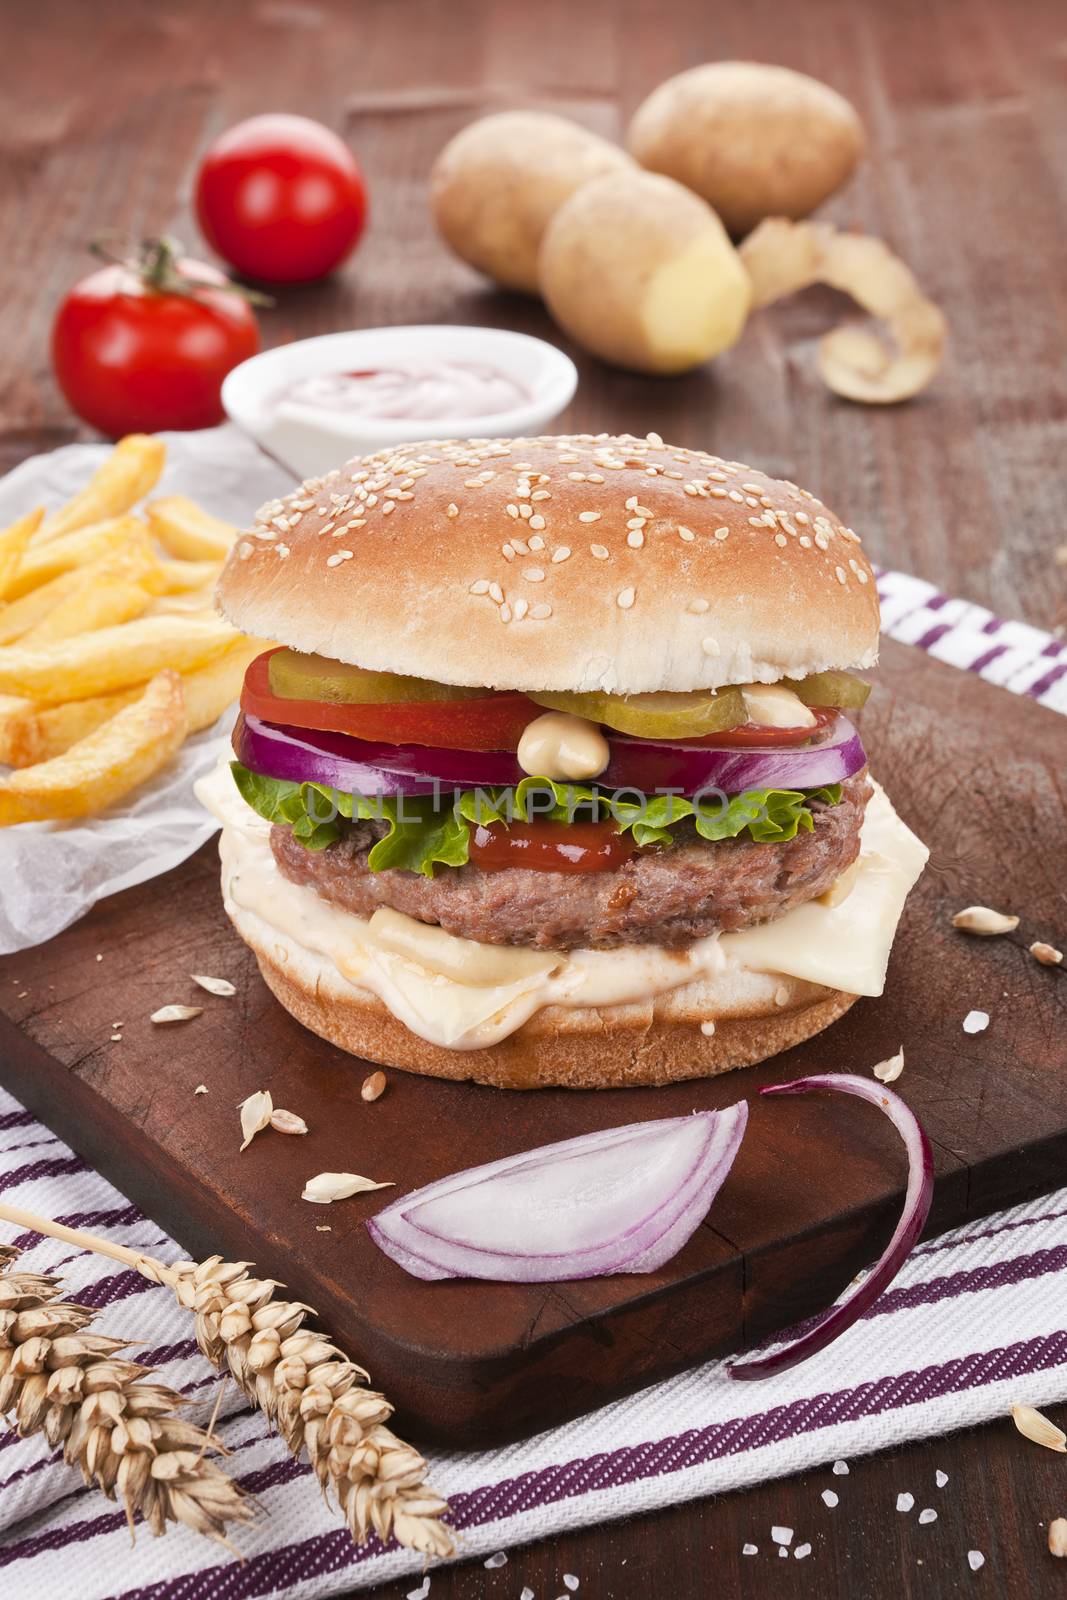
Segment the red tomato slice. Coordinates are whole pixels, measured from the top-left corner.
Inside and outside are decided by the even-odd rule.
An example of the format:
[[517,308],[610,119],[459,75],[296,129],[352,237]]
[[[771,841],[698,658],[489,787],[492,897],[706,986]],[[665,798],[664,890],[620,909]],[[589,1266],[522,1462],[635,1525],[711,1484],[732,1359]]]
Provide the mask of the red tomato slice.
[[266,721],[298,727],[345,733],[364,740],[465,750],[516,750],[524,728],[543,710],[520,692],[504,692],[473,700],[362,704],[290,699],[273,694],[268,685],[268,663],[273,650],[256,657],[247,670],[241,697],[241,708]]
[[816,723],[815,727],[799,728],[768,727],[750,723],[726,731],[676,742],[707,748],[741,748],[774,745],[802,745],[829,726],[840,713],[834,708],[813,708]]

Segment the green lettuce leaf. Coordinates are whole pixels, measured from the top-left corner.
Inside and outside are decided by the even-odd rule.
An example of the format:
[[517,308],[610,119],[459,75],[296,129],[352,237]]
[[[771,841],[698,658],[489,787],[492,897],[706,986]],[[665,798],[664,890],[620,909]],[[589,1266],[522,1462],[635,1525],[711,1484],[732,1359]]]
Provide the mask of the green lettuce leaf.
[[321,850],[341,836],[340,818],[385,821],[389,830],[370,850],[367,863],[373,872],[393,868],[432,876],[437,865],[461,866],[468,861],[471,826],[537,820],[568,822],[612,817],[620,831],[632,830],[637,846],[673,843],[672,827],[691,816],[698,836],[712,842],[746,834],[756,842],[785,842],[795,837],[798,829],[813,830],[812,801],[836,806],[842,795],[840,784],[809,791],[773,789],[750,790],[725,802],[708,798],[696,804],[683,796],[664,794],[643,798],[634,791],[601,792],[584,786],[559,784],[550,779],[530,777],[513,788],[463,790],[449,807],[441,807],[432,796],[395,798],[350,795],[323,785],[266,778],[233,761],[231,769],[241,797],[264,819],[292,827],[294,836],[309,849]]

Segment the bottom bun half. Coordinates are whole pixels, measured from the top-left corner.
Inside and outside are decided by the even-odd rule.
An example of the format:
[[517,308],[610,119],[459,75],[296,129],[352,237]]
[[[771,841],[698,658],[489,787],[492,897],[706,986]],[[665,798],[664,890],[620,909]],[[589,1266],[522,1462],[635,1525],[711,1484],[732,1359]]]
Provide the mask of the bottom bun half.
[[502,1040],[478,1049],[450,1049],[423,1039],[398,1020],[377,996],[344,979],[332,962],[232,902],[226,906],[238,932],[256,956],[263,978],[283,1006],[305,1027],[341,1049],[366,1060],[430,1076],[512,1089],[553,1087],[600,1088],[651,1086],[715,1075],[759,1062],[802,1042],[828,1027],[851,1007],[857,995],[793,979],[782,979],[786,1001],[752,1015],[734,1014],[717,1018],[713,1033],[703,1032],[699,1016],[686,1016],[679,1006],[545,1007]]

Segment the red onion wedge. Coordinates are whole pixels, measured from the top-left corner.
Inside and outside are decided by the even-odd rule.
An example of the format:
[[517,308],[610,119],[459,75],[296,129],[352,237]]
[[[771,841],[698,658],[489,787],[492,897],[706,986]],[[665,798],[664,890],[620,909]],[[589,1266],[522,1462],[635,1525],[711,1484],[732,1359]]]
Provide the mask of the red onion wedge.
[[776,1375],[799,1364],[831,1343],[867,1311],[894,1279],[923,1230],[933,1196],[933,1158],[929,1141],[917,1118],[901,1098],[878,1082],[847,1073],[812,1076],[762,1089],[761,1095],[799,1094],[811,1091],[829,1090],[858,1096],[879,1107],[902,1136],[910,1165],[904,1205],[899,1222],[880,1259],[850,1294],[816,1318],[798,1337],[769,1354],[726,1366],[730,1377],[740,1380],[755,1380]]
[[610,1274],[654,1272],[680,1250],[704,1218],[734,1160],[747,1124],[747,1104],[743,1102],[722,1110],[646,1122],[580,1136],[468,1170],[430,1184],[390,1204],[367,1224],[377,1246],[412,1275],[426,1279],[471,1278],[517,1282],[557,1282]]
[[[249,712],[240,715],[232,737],[235,754],[246,767],[265,776],[299,782],[317,782],[346,792],[373,795],[433,793],[435,782],[447,788],[512,787],[527,776],[512,753],[456,750],[365,741],[343,733],[291,727],[266,722]],[[846,717],[837,717],[821,743],[799,747],[775,746],[723,749],[610,736],[610,765],[595,781],[599,787],[611,790],[666,791],[689,795],[712,789],[731,795],[758,788],[813,789],[840,782],[861,770],[867,760],[858,733]]]

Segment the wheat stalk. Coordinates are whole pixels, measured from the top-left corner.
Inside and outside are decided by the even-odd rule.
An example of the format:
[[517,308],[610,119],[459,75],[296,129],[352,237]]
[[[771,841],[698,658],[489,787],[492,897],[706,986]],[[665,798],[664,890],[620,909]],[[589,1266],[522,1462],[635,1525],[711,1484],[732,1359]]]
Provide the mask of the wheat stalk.
[[98,1485],[111,1500],[121,1497],[131,1529],[138,1510],[155,1536],[164,1533],[169,1522],[181,1523],[232,1548],[225,1536],[227,1524],[248,1521],[255,1514],[248,1498],[205,1453],[208,1448],[222,1449],[205,1431],[175,1415],[185,1402],[172,1388],[144,1380],[153,1369],[115,1356],[129,1341],[83,1331],[95,1315],[95,1309],[60,1300],[61,1286],[55,1277],[9,1270],[20,1254],[16,1247],[0,1245],[0,1414],[10,1415],[21,1437],[42,1433],[54,1448],[62,1445],[65,1461],[80,1468],[85,1483]]
[[452,1532],[441,1519],[449,1507],[425,1482],[426,1461],[385,1426],[394,1409],[381,1394],[361,1386],[368,1373],[344,1356],[326,1336],[305,1325],[311,1307],[275,1297],[276,1280],[251,1277],[248,1262],[229,1263],[216,1256],[199,1263],[184,1261],[169,1266],[134,1250],[0,1204],[0,1219],[120,1260],[151,1281],[168,1286],[180,1304],[194,1313],[197,1344],[212,1365],[231,1373],[246,1396],[276,1425],[294,1456],[305,1448],[325,1496],[331,1489],[354,1540],[362,1543],[373,1529],[385,1543],[391,1538],[427,1556],[446,1557],[456,1549]]

